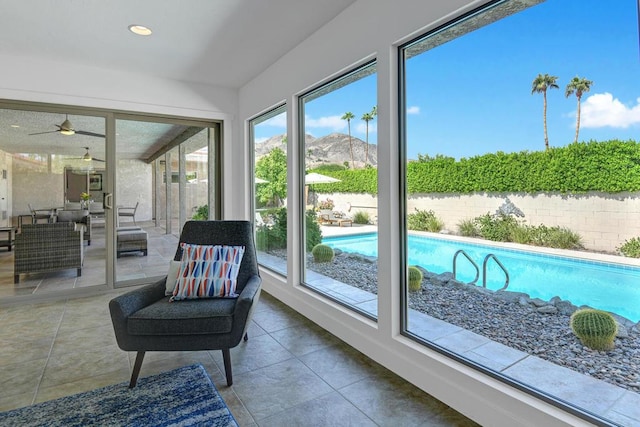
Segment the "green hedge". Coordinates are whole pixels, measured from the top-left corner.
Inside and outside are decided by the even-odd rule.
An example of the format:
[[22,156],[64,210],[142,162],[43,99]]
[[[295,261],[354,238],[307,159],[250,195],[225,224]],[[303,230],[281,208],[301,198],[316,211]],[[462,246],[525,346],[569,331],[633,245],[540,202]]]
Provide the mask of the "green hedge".
[[362,169],[350,170],[334,170],[333,168],[323,167],[312,170],[323,175],[331,176],[340,180],[340,182],[329,184],[314,184],[313,188],[316,192],[323,193],[365,193],[374,195],[377,194],[377,169],[370,167]]
[[[419,156],[419,160],[407,164],[407,189],[409,194],[430,193],[518,192],[536,193],[541,192],[580,193],[591,191],[598,191],[611,193],[640,190],[640,145],[634,141],[611,140],[603,142],[590,141],[534,152],[524,151],[511,153],[497,152],[457,160],[440,155],[435,157]],[[340,183],[316,185],[314,189],[319,192],[364,193],[377,194],[377,170],[373,168],[350,170],[325,170],[321,168],[315,171],[341,179]]]

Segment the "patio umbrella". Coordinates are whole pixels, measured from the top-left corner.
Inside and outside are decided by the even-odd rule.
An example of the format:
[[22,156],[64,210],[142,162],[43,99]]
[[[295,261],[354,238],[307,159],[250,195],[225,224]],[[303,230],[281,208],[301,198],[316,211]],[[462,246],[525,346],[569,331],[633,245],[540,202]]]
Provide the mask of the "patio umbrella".
[[[341,180],[328,176],[317,173],[308,173],[305,177],[305,207],[308,197],[308,186],[310,185],[324,183],[333,183],[340,182]],[[314,209],[315,207],[315,197],[314,199]]]
[[331,183],[340,182],[341,180],[328,176],[316,173],[310,173],[305,176],[305,184],[308,185],[323,183]]

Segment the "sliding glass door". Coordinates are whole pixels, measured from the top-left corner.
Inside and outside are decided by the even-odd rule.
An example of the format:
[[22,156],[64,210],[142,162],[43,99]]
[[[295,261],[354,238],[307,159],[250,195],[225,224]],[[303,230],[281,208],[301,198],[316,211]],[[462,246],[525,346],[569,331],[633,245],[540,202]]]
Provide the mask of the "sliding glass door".
[[67,107],[0,105],[0,134],[0,297],[20,296],[61,292],[73,293],[76,289],[106,285],[106,262],[104,216],[101,208],[107,167],[105,156],[106,115],[94,115],[81,109]]
[[214,129],[203,123],[128,116],[116,119],[116,165],[115,220],[116,286],[122,286],[149,282],[166,274],[169,262],[174,257],[181,229],[185,222],[192,219],[207,219],[215,217],[215,204],[211,210],[210,194],[215,192],[215,173],[210,177],[211,165],[215,163]]
[[73,295],[88,287],[112,287],[149,283],[166,274],[169,260],[174,257],[182,224],[191,219],[219,219],[220,169],[217,165],[220,130],[220,123],[136,115],[72,107],[2,101],[0,105],[0,298],[58,293]]

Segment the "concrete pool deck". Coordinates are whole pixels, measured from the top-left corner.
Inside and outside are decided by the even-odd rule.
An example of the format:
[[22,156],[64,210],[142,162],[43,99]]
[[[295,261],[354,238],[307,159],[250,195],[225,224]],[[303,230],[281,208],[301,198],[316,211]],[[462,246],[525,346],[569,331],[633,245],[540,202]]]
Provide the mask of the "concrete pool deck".
[[[618,424],[626,426],[640,426],[640,394],[588,376],[509,347],[477,334],[414,310],[410,310],[409,321],[411,332],[477,363],[556,398],[560,399],[576,407]],[[310,286],[377,317],[377,296],[373,294],[308,270],[306,280]],[[377,226],[355,225],[353,227],[321,226],[322,232],[325,237],[376,232]],[[260,255],[261,264],[275,267],[283,262],[279,258]],[[590,259],[598,261],[611,262],[612,255],[588,254]],[[578,252],[584,257],[586,253]]]

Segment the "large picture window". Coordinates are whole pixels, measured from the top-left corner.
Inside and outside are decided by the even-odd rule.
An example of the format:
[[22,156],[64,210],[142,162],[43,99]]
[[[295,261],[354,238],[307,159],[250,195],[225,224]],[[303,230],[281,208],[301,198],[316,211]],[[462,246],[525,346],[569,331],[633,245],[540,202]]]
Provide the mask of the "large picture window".
[[256,230],[256,238],[258,262],[263,266],[284,275],[287,273],[287,147],[286,120],[286,106],[282,105],[250,121],[249,126],[254,149],[254,222]]
[[372,318],[377,318],[377,148],[376,116],[377,112],[376,65],[373,61],[302,96],[300,100],[301,133],[299,139],[301,146],[301,161],[305,173],[303,202],[304,214],[304,283],[311,288]]
[[[638,101],[640,94],[636,1],[610,3],[556,0],[543,2],[514,0],[494,3],[401,47],[401,142],[405,160],[402,186],[404,219],[405,277],[403,312],[404,334],[504,380],[536,392],[576,413],[625,423],[625,415],[608,409],[622,395],[639,402],[640,380],[637,361],[640,344],[640,270],[635,248],[640,231],[637,225],[639,179],[640,154]],[[582,399],[583,393],[596,393],[598,398]],[[590,325],[599,324],[597,333]]]

